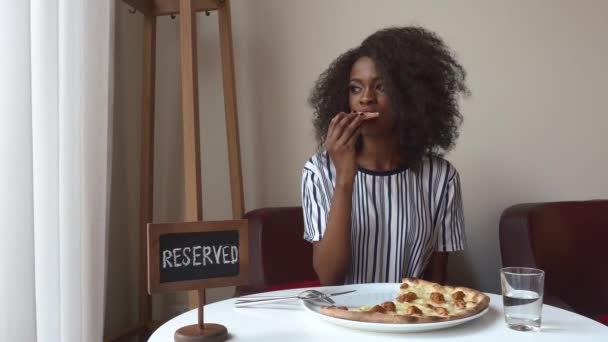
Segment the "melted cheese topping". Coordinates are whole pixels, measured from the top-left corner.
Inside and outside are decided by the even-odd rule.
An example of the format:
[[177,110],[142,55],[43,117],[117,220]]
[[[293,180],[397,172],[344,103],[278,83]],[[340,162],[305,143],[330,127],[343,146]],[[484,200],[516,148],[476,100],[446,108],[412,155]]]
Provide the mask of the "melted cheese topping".
[[[399,289],[399,295],[411,292],[415,293],[418,298],[410,302],[398,302],[395,298],[393,301],[396,307],[397,312],[388,311],[385,313],[393,315],[397,314],[401,315],[405,315],[410,306],[414,305],[422,311],[422,315],[427,316],[433,316],[444,317],[437,313],[431,308],[427,307],[427,303],[435,307],[442,307],[448,310],[448,315],[452,315],[460,311],[465,310],[456,306],[455,302],[451,296],[453,292],[449,292],[444,289],[439,290],[427,287],[415,287],[411,285],[406,289]],[[446,302],[442,304],[437,304],[430,299],[430,295],[434,292],[442,293]],[[464,309],[473,307],[476,303],[470,302],[471,298],[466,292],[463,299],[466,305]],[[353,310],[362,312],[369,311],[374,307],[370,306],[363,306]]]

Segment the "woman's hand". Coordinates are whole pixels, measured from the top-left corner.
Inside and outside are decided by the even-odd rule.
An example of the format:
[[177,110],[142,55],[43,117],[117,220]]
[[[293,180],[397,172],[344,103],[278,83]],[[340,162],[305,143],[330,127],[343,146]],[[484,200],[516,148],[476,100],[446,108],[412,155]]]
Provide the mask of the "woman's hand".
[[355,145],[357,140],[360,135],[360,125],[363,120],[363,116],[353,113],[345,113],[341,112],[336,115],[329,124],[325,146],[336,169],[336,185],[352,185],[357,171],[356,158],[356,150]]

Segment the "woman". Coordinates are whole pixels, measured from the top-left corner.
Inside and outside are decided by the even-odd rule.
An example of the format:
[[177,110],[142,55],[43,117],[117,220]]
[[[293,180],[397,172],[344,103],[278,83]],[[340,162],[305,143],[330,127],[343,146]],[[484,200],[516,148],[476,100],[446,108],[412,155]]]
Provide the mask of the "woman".
[[[403,277],[422,277],[441,283],[445,282],[448,253],[464,249],[464,225],[459,177],[454,167],[440,156],[454,146],[462,116],[458,107],[458,95],[468,93],[465,83],[465,71],[439,37],[424,29],[416,27],[387,28],[372,34],[359,46],[339,56],[320,77],[313,90],[309,101],[314,110],[314,123],[320,150],[305,163],[302,179],[302,197],[305,226],[304,238],[314,243],[313,265],[323,285],[334,285],[347,283],[400,282]],[[359,113],[379,113],[374,119]]]

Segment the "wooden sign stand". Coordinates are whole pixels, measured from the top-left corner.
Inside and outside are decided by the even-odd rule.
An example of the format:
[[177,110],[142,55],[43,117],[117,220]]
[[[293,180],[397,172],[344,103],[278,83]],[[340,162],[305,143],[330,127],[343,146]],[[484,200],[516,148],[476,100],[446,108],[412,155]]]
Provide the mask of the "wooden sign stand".
[[[199,126],[196,36],[196,13],[202,11],[217,11],[218,15],[224,98],[232,207],[233,218],[237,219],[243,216],[244,208],[236,95],[230,11],[230,0],[122,0],[144,16],[143,59],[141,118],[141,145],[139,239],[140,246],[139,277],[139,316],[137,325],[108,340],[113,341],[120,341],[133,336],[147,337],[162,323],[152,319],[151,297],[147,291],[146,242],[147,236],[147,224],[153,221],[154,112],[155,90],[156,16],[180,14],[180,42],[183,140],[184,158],[185,221],[203,221],[202,200]],[[194,307],[205,302],[204,291],[193,291],[189,293],[189,306]]]
[[226,221],[193,222],[158,224],[149,224],[147,238],[148,253],[147,264],[149,293],[198,289],[198,323],[182,327],[175,332],[174,337],[175,342],[224,342],[228,337],[227,329],[222,324],[204,323],[204,288],[232,285],[241,285],[246,283],[248,278],[248,232],[247,219]]
[[228,335],[226,327],[222,325],[213,323],[204,323],[203,317],[204,315],[204,300],[200,300],[204,297],[204,289],[198,290],[199,299],[198,308],[198,324],[185,326],[177,330],[174,337],[175,342],[222,342],[228,339]]

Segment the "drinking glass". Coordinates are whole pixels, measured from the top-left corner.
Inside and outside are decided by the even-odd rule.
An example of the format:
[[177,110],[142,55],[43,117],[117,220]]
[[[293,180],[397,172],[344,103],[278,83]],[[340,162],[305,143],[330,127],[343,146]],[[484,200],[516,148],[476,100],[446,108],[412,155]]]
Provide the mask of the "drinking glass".
[[540,331],[541,323],[544,282],[544,271],[539,269],[522,267],[509,267],[501,269],[501,283],[505,320],[509,328],[519,331]]

